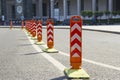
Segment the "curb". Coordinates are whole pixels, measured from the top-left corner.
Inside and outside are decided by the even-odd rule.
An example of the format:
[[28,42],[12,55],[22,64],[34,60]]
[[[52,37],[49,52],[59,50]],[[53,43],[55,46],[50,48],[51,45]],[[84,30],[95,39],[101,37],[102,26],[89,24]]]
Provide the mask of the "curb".
[[102,30],[90,29],[82,28],[83,30],[94,31],[102,32],[109,33],[120,34],[120,32],[112,31]]

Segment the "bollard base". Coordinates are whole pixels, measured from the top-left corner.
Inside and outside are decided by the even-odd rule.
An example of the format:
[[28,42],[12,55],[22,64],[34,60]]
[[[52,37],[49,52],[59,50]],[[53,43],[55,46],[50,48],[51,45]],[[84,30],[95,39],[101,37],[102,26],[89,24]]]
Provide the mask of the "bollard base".
[[32,36],[29,32],[28,35],[29,37],[33,37]]
[[43,45],[44,43],[42,40],[41,42],[37,42],[34,44],[39,45]]
[[90,76],[82,69],[65,69],[64,72],[67,76],[69,79],[88,79],[89,80]]
[[22,28],[20,29],[24,30],[26,29]]
[[51,53],[58,53],[58,50],[57,50],[53,48],[49,49],[48,47],[47,49],[43,49],[44,52]]
[[32,40],[37,40],[37,38],[35,37],[31,37]]

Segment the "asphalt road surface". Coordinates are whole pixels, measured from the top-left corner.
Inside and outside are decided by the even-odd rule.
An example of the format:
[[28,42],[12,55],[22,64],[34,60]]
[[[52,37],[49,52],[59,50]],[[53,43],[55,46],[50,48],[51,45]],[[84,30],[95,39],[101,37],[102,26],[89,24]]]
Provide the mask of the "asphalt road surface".
[[[0,80],[67,80],[63,72],[63,71],[65,67],[70,68],[69,55],[69,29],[55,29],[54,33],[55,37],[54,36],[55,43],[54,48],[60,51],[58,52],[60,53],[48,54],[47,54],[41,51],[40,46],[33,44],[35,41],[30,39],[23,30],[19,29],[13,29],[11,30],[7,28],[0,28]],[[83,40],[83,45],[82,50],[83,48],[83,54],[82,52],[83,58],[82,67],[90,76],[90,80],[120,80],[120,50],[120,40],[120,35],[118,34],[107,33],[103,32],[89,31],[83,30],[83,35],[82,42]],[[43,40],[46,44],[46,29],[43,29]]]

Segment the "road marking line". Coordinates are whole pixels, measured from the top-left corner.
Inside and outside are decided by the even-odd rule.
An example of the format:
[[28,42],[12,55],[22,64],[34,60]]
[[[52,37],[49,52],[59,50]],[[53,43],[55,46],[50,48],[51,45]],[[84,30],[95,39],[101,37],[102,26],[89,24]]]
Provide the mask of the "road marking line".
[[[49,55],[45,53],[42,53],[44,54],[40,54],[44,57],[55,66],[59,69],[59,70],[64,71],[64,70],[66,67],[58,61]],[[101,66],[102,67],[104,67],[116,70],[120,71],[120,67],[116,67],[111,65],[104,64],[99,62],[97,62],[83,58],[82,60],[86,62],[90,63]],[[30,42],[35,49],[39,52],[43,51],[38,47],[38,45],[35,45],[34,42],[35,41],[33,41],[27,36]],[[61,51],[58,52],[61,54],[69,57],[70,55]],[[28,34],[26,33],[25,31],[26,35]]]
[[[41,53],[41,55],[45,58],[55,66],[61,71],[65,71],[64,70],[66,67],[58,61],[46,53]],[[33,40],[31,40],[27,35],[27,37],[32,45],[38,52],[42,52],[42,51],[39,46],[38,48],[38,45],[35,45]],[[26,33],[25,31],[26,35],[28,34]]]
[[[108,65],[103,63],[97,62],[83,58],[82,60],[86,62],[90,63],[101,66],[102,67],[104,67],[112,69],[119,71],[120,71],[120,67],[116,67],[111,65]],[[69,57],[70,55],[61,51],[58,52],[61,54]]]

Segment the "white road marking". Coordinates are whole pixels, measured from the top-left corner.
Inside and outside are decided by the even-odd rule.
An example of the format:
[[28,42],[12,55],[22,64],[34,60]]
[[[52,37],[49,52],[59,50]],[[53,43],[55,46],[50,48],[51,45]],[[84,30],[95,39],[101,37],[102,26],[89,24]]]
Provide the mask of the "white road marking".
[[[64,70],[66,67],[58,61],[46,53],[42,53],[41,55],[45,58],[55,66],[61,71],[65,71]],[[37,46],[39,45],[35,45],[33,40],[32,40],[27,36],[29,40],[32,45],[38,52],[42,52],[42,50]],[[26,33],[25,31],[26,35],[28,34]]]
[[[54,59],[54,58],[49,55],[45,53],[42,53],[44,54],[40,54],[44,57],[55,66],[60,70],[63,71],[66,67],[58,61]],[[103,67],[115,70],[120,71],[120,67],[116,67],[111,65],[105,64],[98,62],[97,62],[83,58],[82,60],[89,63],[97,65]],[[32,46],[39,52],[41,52],[41,49],[37,46],[39,45],[35,45],[34,42],[35,41],[33,41],[27,36],[31,44],[34,44]],[[59,54],[61,54],[69,57],[70,55],[61,51],[59,51]],[[27,34],[25,31],[26,35],[27,35]],[[57,64],[57,65],[56,66],[56,64]]]
[[[110,65],[98,62],[97,62],[83,58],[82,60],[86,62],[94,64],[99,66],[104,67],[115,70],[120,71],[120,67],[117,67]],[[59,51],[60,54],[64,55],[69,57],[70,55],[66,53]]]

